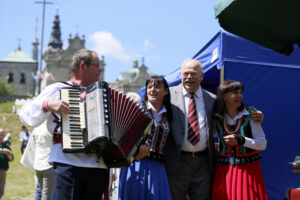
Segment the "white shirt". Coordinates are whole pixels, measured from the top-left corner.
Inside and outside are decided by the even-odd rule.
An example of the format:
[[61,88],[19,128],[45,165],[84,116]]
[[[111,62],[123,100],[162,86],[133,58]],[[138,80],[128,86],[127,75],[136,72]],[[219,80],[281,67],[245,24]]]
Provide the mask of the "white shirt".
[[[51,112],[44,112],[42,109],[42,105],[44,101],[49,100],[60,100],[60,89],[64,87],[68,87],[68,85],[58,82],[48,86],[32,101],[25,104],[22,108],[19,114],[21,121],[29,126],[38,126],[47,119],[47,128],[52,134],[56,125],[53,121],[54,117],[52,116]],[[79,167],[94,168],[108,168],[104,163],[103,159],[101,158],[99,163],[96,162],[97,159],[95,154],[75,153],[62,153],[62,144],[54,144],[51,150],[49,158],[50,163],[56,162],[60,163],[67,164]]]
[[52,137],[53,139],[53,134],[48,131],[46,123],[44,123],[34,129],[32,133],[33,141],[35,146],[35,150],[34,169],[37,170],[44,170],[48,169],[52,167],[49,163],[49,157],[52,146],[53,148],[53,144]]
[[20,136],[19,140],[22,141],[28,141],[30,136],[30,132],[27,130],[28,135],[27,137],[26,131],[22,131],[20,132]]
[[183,88],[183,92],[185,107],[185,134],[181,150],[191,152],[204,151],[207,147],[208,136],[207,129],[207,123],[205,106],[204,102],[203,93],[201,87],[195,92],[194,97],[195,101],[198,120],[199,127],[200,131],[200,141],[194,145],[189,142],[187,138],[188,138],[188,108],[189,102],[191,95],[186,91],[184,87],[181,88]]
[[7,133],[9,134],[5,134],[7,135],[5,136],[3,141],[5,142],[10,141],[11,137],[11,133]]
[[[245,142],[244,146],[252,149],[259,150],[264,150],[266,147],[267,142],[265,136],[264,132],[260,124],[253,122],[250,118],[250,126],[252,134],[252,138],[245,137]],[[245,109],[241,112],[240,112],[233,118],[226,114],[226,120],[227,124],[231,125],[231,126],[235,125],[237,120],[241,118],[242,118],[243,115],[249,115],[250,113],[244,108]]]
[[163,105],[161,110],[158,112],[156,110],[150,102],[148,100],[147,105],[148,110],[152,109],[150,110],[152,110],[153,119],[159,121],[160,121],[163,113],[167,112],[167,111],[164,105]]
[[53,145],[52,138],[53,138],[53,134],[48,131],[47,127],[46,122],[44,122],[33,130],[28,142],[27,147],[24,152],[21,159],[21,163],[26,166],[34,169],[40,171],[48,169],[52,167],[49,163],[49,157],[51,149]]

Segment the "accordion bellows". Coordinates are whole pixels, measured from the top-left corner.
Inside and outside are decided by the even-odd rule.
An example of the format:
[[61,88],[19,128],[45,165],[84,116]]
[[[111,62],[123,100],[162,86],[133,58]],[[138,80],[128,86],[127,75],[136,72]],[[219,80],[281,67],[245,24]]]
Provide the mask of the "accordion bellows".
[[132,161],[140,143],[146,139],[149,135],[152,121],[147,111],[138,103],[128,97],[123,93],[108,87],[108,83],[99,81],[85,88],[71,87],[61,89],[61,99],[69,103],[70,107],[70,115],[62,118],[62,144],[63,152],[68,153],[84,152],[87,153],[95,153],[99,156],[103,157],[104,161],[108,167],[120,167],[129,166]]

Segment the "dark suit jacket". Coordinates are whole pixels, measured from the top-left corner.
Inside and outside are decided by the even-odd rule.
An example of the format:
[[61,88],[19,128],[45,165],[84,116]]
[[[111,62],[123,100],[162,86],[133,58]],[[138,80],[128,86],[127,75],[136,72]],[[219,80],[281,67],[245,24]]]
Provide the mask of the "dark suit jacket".
[[[166,157],[166,161],[165,165],[166,169],[168,175],[175,175],[179,169],[180,165],[181,147],[183,142],[185,131],[185,111],[182,84],[178,85],[179,86],[170,87],[171,101],[172,105],[173,119],[171,123],[171,132],[168,137],[165,145],[164,152]],[[206,118],[208,139],[209,161],[211,174],[213,172],[214,154],[214,146],[213,137],[212,122],[211,117],[212,119],[213,108],[215,100],[215,95],[207,91],[202,89],[203,93],[204,100],[206,112]]]

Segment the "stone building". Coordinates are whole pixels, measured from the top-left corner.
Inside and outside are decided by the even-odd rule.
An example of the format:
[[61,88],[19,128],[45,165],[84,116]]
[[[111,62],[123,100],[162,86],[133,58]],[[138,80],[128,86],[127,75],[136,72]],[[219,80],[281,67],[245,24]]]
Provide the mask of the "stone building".
[[[49,41],[48,48],[43,55],[44,63],[44,74],[50,73],[54,77],[54,81],[48,78],[43,79],[41,85],[41,89],[54,82],[61,81],[66,81],[70,79],[72,75],[71,72],[71,64],[73,55],[77,50],[85,47],[85,38],[83,34],[82,39],[76,34],[73,39],[71,33],[69,36],[69,47],[65,50],[62,49],[63,43],[61,40],[61,35],[59,15],[57,14],[54,19],[50,42]],[[100,64],[104,71],[105,65],[104,58],[102,55],[102,61],[100,58]],[[103,71],[99,80],[103,80],[104,75]]]
[[131,92],[136,92],[140,89],[145,86],[145,81],[151,76],[156,74],[149,73],[147,72],[148,68],[144,65],[144,60],[142,57],[142,65],[140,66],[138,66],[138,61],[136,60],[134,60],[132,68],[127,72],[121,72],[120,76],[117,78],[116,82],[111,82],[110,85],[114,88],[118,89],[124,92],[124,93]]
[[6,79],[8,83],[12,84],[16,91],[17,96],[27,97],[32,96],[34,95],[35,89],[35,83],[34,76],[32,76],[36,73],[37,69],[37,61],[31,58],[25,53],[22,51],[20,45],[19,45],[16,51],[13,52],[3,59],[0,60],[0,78]]

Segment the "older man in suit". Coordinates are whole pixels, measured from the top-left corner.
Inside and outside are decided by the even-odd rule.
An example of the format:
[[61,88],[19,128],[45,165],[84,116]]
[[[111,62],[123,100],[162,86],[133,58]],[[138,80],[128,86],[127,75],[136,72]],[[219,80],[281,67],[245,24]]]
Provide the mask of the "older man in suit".
[[215,99],[215,95],[201,88],[200,85],[203,79],[202,64],[197,60],[193,59],[189,59],[183,62],[181,70],[182,74],[182,84],[170,88],[173,117],[171,128],[172,133],[167,140],[165,151],[167,160],[166,167],[171,191],[174,200],[184,200],[188,193],[191,200],[205,200],[210,199],[214,153],[213,142],[213,134],[210,130],[210,125]]
[[[184,61],[181,68],[182,78],[181,84],[170,88],[173,117],[171,128],[171,132],[166,142],[165,148],[166,162],[165,164],[173,200],[184,200],[188,194],[190,200],[206,200],[210,199],[214,160],[214,143],[213,138],[214,130],[214,120],[212,120],[213,110],[215,99],[215,95],[201,88],[200,85],[204,77],[202,64],[197,60],[193,59],[189,59]],[[251,115],[251,119],[258,123],[263,122],[263,116],[262,112],[255,110]]]

